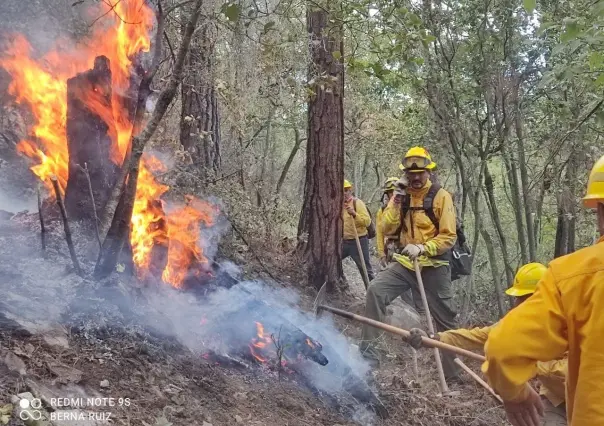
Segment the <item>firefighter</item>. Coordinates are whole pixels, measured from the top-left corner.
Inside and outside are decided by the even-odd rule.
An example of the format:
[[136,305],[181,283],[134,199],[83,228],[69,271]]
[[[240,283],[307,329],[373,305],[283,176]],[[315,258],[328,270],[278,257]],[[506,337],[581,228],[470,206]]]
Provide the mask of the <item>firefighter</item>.
[[552,261],[532,296],[525,302],[507,314],[490,333],[485,348],[486,361],[482,369],[492,387],[501,395],[508,418],[514,426],[536,426],[540,424],[539,414],[543,415],[544,408],[539,396],[527,383],[538,371],[537,363],[561,358],[568,350],[568,370],[566,380],[566,404],[568,421],[571,426],[588,426],[604,425],[604,405],[601,398],[604,393],[604,265],[604,155],[594,165],[589,178],[586,195],[583,199],[584,206],[597,211],[600,238],[597,243]]
[[[342,260],[350,256],[354,261],[365,283],[365,277],[363,271],[361,262],[364,260],[369,281],[373,279],[374,275],[370,260],[369,251],[368,228],[371,223],[371,218],[364,202],[353,195],[353,186],[348,180],[344,180],[344,206],[342,214],[343,222],[343,251]],[[362,253],[358,252],[356,241],[357,236],[361,246]],[[366,281],[365,285],[366,287],[370,284]]]
[[[395,183],[400,179],[396,177],[390,177],[385,182],[383,190],[383,195],[381,201],[381,205],[376,214],[376,247],[381,270],[385,269],[392,258],[392,256],[394,249],[398,242],[394,239],[388,239],[384,237],[382,230],[382,219],[383,211],[387,206],[389,201],[393,194],[396,187]],[[409,289],[401,294],[401,299],[410,306],[414,306],[411,290]]]
[[[567,358],[563,359],[537,363],[537,376],[541,383],[540,392],[545,409],[545,426],[563,426],[567,425],[565,405],[565,381],[567,366]],[[514,297],[515,307],[519,306],[535,292],[538,283],[548,269],[541,263],[530,263],[520,268],[515,276],[513,285],[506,290],[506,294]],[[491,331],[497,324],[485,327],[477,327],[470,330],[466,329],[450,330],[436,334],[433,339],[461,348],[469,350],[483,350],[484,346]],[[419,349],[422,345],[422,336],[427,336],[422,329],[413,328],[408,342],[414,349]]]
[[[435,165],[426,149],[419,147],[413,147],[407,152],[402,161],[405,177],[397,182],[397,189],[382,214],[382,231],[386,237],[396,237],[400,244],[387,268],[379,273],[367,290],[365,316],[383,322],[387,305],[404,292],[411,288],[416,305],[421,304],[416,276],[414,269],[414,260],[417,259],[422,267],[422,274],[429,305],[439,331],[456,328],[455,318],[456,310],[454,304],[449,261],[449,252],[456,240],[456,224],[455,211],[450,194],[443,189],[433,185],[428,176]],[[370,326],[364,326],[359,346],[363,355],[375,365],[380,362],[380,352],[378,348],[382,331]],[[459,370],[450,354],[443,354],[443,367],[448,381],[459,381]],[[426,200],[431,200],[430,211],[424,209]]]
[[376,214],[376,245],[377,253],[381,267],[384,268],[388,265],[388,252],[387,247],[388,245],[381,228],[383,211],[387,207],[388,203],[394,192],[395,188],[395,183],[400,179],[396,177],[391,177],[386,180],[383,189],[383,193],[381,201],[381,205]]

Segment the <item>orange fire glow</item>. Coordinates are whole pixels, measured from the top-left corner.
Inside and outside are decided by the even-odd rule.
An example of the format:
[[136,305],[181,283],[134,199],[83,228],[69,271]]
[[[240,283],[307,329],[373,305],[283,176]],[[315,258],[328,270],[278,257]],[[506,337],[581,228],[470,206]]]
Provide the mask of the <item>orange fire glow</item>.
[[257,337],[253,338],[249,346],[252,356],[259,361],[263,363],[267,362],[268,358],[263,352],[267,347],[271,347],[272,342],[271,337],[265,336],[264,327],[262,323],[256,322],[257,333]]
[[[132,125],[125,101],[137,55],[150,50],[152,33],[155,23],[155,14],[145,0],[107,0],[91,11],[92,16],[102,17],[93,26],[94,30],[88,42],[75,45],[64,40],[57,41],[56,48],[38,58],[24,36],[14,35],[0,55],[0,64],[13,78],[8,90],[18,103],[29,107],[34,119],[29,136],[18,144],[17,151],[33,160],[32,171],[51,189],[49,177],[56,175],[61,189],[64,194],[68,178],[68,155],[66,129],[67,109],[67,80],[93,67],[95,58],[104,54],[110,61],[112,81],[112,103],[102,102],[99,93],[87,93],[82,95],[87,107],[107,123],[112,141],[111,156],[115,164],[121,164],[129,147]],[[131,241],[134,261],[140,273],[148,270],[153,247],[159,244],[168,248],[168,261],[162,275],[164,281],[178,287],[186,277],[190,262],[207,263],[200,246],[199,225],[211,225],[214,210],[211,205],[191,197],[185,206],[166,214],[160,197],[170,188],[157,182],[152,172],[166,169],[158,159],[144,155],[140,170],[131,226]]]

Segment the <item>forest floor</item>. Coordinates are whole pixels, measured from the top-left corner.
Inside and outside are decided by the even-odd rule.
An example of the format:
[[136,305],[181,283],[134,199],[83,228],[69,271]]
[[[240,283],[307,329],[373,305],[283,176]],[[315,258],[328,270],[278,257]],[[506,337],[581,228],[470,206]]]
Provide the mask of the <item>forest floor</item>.
[[[460,395],[439,398],[436,373],[430,351],[419,351],[418,374],[414,372],[411,349],[396,337],[389,341],[390,355],[380,369],[370,373],[372,385],[389,412],[389,419],[370,418],[356,419],[294,378],[283,377],[265,366],[243,369],[205,359],[182,345],[177,339],[154,334],[136,322],[136,308],[109,303],[98,283],[77,277],[72,271],[60,224],[56,222],[49,227],[46,251],[41,251],[37,215],[17,215],[11,219],[5,214],[0,220],[0,407],[0,424],[27,425],[6,404],[17,402],[16,395],[27,391],[42,399],[49,414],[52,398],[115,398],[115,406],[94,407],[94,411],[110,414],[110,422],[82,421],[52,421],[53,425],[86,425],[99,424],[167,426],[172,425],[376,425],[505,425],[503,411],[491,397],[468,377],[467,383],[453,387]],[[349,284],[349,291],[328,296],[331,305],[363,314],[364,289],[356,268],[348,259],[344,265]],[[335,319],[342,333],[353,343],[361,336],[358,324]],[[314,289],[299,289],[302,308],[309,311],[316,293]],[[476,372],[479,364],[468,363]]]

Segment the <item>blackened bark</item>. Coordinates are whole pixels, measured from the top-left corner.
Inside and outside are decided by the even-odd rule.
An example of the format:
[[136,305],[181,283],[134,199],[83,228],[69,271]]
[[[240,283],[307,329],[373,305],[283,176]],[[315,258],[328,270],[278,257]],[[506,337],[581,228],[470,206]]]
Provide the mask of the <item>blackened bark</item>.
[[65,205],[68,216],[72,219],[94,220],[92,203],[87,178],[81,170],[87,163],[97,212],[102,211],[108,199],[111,189],[115,183],[119,168],[112,159],[112,138],[116,138],[115,128],[113,120],[111,98],[112,94],[111,75],[109,60],[103,56],[95,58],[94,69],[79,74],[67,81],[67,118],[66,122],[67,144],[69,156],[69,174],[65,194]]
[[214,51],[216,35],[216,29],[213,23],[205,22],[199,30],[195,33],[185,65],[185,78],[181,87],[182,103],[180,129],[180,141],[183,146],[191,155],[194,163],[201,168],[203,176],[217,172],[220,168],[220,123],[214,73]]
[[[139,132],[138,124],[145,108],[146,97],[157,68],[153,68],[142,80],[139,90],[133,135],[137,134],[131,138],[131,149],[122,167],[122,171],[128,178],[124,188],[118,203],[94,271],[96,278],[102,278],[114,271],[123,246],[127,243],[135,198],[141,159],[146,143],[151,139],[177,92],[178,86],[182,82],[184,64],[194,31],[200,16],[203,0],[196,0],[179,49],[176,58],[172,74],[166,86],[160,94],[151,117],[143,129]],[[155,47],[161,52],[161,44]],[[122,178],[121,174],[118,183],[123,182]],[[159,58],[160,54],[156,54],[154,58]]]
[[300,243],[299,247],[304,254],[307,262],[309,284],[319,288],[325,281],[331,289],[340,282],[343,276],[341,257],[343,189],[344,145],[343,118],[344,73],[342,59],[337,59],[343,53],[342,28],[333,26],[325,9],[309,6],[307,13],[307,23],[310,42],[311,63],[309,69],[309,86],[313,93],[308,104],[308,130],[306,174],[303,205],[298,230]]

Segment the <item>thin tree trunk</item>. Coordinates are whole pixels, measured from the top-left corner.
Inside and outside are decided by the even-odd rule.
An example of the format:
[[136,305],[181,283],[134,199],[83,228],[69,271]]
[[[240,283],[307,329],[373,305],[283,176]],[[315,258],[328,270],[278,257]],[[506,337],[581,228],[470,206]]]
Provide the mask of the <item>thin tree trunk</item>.
[[494,191],[493,179],[487,165],[485,168],[485,196],[487,203],[500,243],[507,281],[509,283],[513,282],[514,273],[511,264],[508,252],[506,239],[496,202]]
[[567,254],[571,253],[575,251],[576,218],[576,205],[575,198],[577,183],[577,177],[578,157],[579,153],[577,149],[571,148],[572,149],[567,167],[567,212],[566,216],[568,231],[566,249]]
[[299,150],[301,145],[305,138],[301,138],[299,130],[297,127],[294,127],[294,136],[295,140],[294,145],[289,155],[281,173],[278,181],[276,189],[276,193],[279,194],[292,163],[296,155]]
[[535,236],[534,236],[537,247],[538,248],[541,241],[541,228],[543,212],[543,206],[546,194],[549,190],[551,186],[551,177],[549,172],[550,171],[546,169],[543,174],[543,179],[540,186],[539,196],[537,197],[537,201],[534,232],[535,230]]
[[518,241],[520,246],[522,264],[525,264],[529,262],[529,257],[527,251],[527,241],[522,213],[522,202],[520,193],[518,175],[515,161],[508,151],[506,142],[504,142],[502,146],[502,151],[508,177],[510,188],[512,202],[515,218],[515,222],[517,230]]
[[490,267],[492,274],[492,276],[499,314],[500,318],[504,316],[506,312],[504,301],[503,293],[500,281],[500,276],[494,247],[492,238],[481,221],[479,230],[486,247],[488,255]]
[[563,197],[561,194],[558,198],[558,213],[556,231],[554,253],[554,258],[556,258],[567,254],[566,252],[567,248],[568,236],[568,226],[567,222],[565,218],[565,210]]
[[[343,189],[344,143],[343,110],[344,80],[342,27],[338,24],[334,27],[326,8],[334,4],[325,2],[321,6],[308,4],[307,13],[307,24],[310,37],[311,62],[309,68],[309,86],[313,93],[308,103],[308,131],[306,173],[304,199],[298,230],[301,251],[305,254],[309,284],[318,288],[326,281],[331,290],[342,281],[343,275],[341,259]],[[302,237],[307,235],[307,241]]]
[[532,204],[529,191],[530,184],[528,175],[527,164],[525,156],[525,150],[522,119],[520,115],[521,111],[517,105],[515,116],[516,134],[518,141],[518,154],[521,182],[525,218],[529,253],[529,262],[535,262],[537,257],[536,252],[536,246],[534,236],[534,222],[532,208]]
[[263,189],[265,186],[266,171],[267,163],[269,155],[272,133],[272,124],[276,108],[275,106],[271,106],[271,109],[269,113],[265,127],[265,134],[264,143],[262,147],[262,157],[260,174],[256,188],[256,198],[257,206],[262,206],[263,194]]

